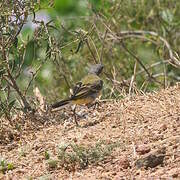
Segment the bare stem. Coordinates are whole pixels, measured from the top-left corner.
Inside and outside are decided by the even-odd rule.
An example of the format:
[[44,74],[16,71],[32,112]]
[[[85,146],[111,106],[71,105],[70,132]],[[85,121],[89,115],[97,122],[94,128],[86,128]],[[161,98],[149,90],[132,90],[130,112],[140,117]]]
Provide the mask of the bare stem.
[[129,54],[135,58],[135,59],[141,66],[145,71],[147,74],[150,80],[152,80],[152,79],[156,82],[160,84],[162,84],[162,83],[158,81],[152,76],[144,65],[138,57],[126,47],[123,41],[122,42],[122,46]]
[[[120,33],[116,33],[112,32],[109,28],[108,30],[109,32],[108,36],[114,39],[115,40],[122,40],[128,38],[133,38],[131,37],[138,38],[143,38],[148,40],[148,37],[147,39],[146,35],[150,35],[155,37],[164,43],[165,46],[168,50],[170,59],[169,63],[170,63],[176,67],[180,67],[180,59],[173,54],[177,54],[175,53],[177,52],[173,53],[173,52],[170,45],[166,39],[162,37],[158,34],[156,32],[150,31],[121,31]],[[104,26],[107,28],[108,28],[106,25]],[[150,41],[153,43],[154,43],[154,41]]]
[[89,44],[88,40],[85,41],[90,52],[95,62],[96,64],[97,62],[96,58]]
[[[5,51],[4,46],[2,49],[2,54],[4,61],[5,59],[6,65],[7,76],[11,83],[7,83],[13,88],[14,88],[21,99],[23,103],[24,107],[24,109],[25,111],[30,110],[32,109],[30,105],[27,101],[25,97],[20,90],[16,82],[16,81],[12,75],[10,70],[8,58]],[[8,82],[10,82],[6,80],[8,79],[4,79]]]

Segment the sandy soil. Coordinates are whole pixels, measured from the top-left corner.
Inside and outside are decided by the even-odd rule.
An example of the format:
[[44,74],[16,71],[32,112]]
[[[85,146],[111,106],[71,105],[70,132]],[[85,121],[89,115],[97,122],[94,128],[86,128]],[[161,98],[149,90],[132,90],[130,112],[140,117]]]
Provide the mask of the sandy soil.
[[[79,120],[80,127],[76,127],[75,123],[72,122],[72,118],[68,112],[63,116],[62,112],[51,117],[52,123],[43,126],[38,124],[39,130],[32,129],[22,133],[19,139],[8,144],[0,144],[0,157],[3,157],[7,162],[11,162],[15,168],[4,173],[0,173],[0,179],[89,179],[147,179],[151,178],[155,179],[166,178],[164,179],[176,178],[180,178],[180,84],[168,89],[157,92],[136,96],[118,101],[111,100],[102,102],[99,108],[93,111],[85,108],[80,108],[81,113],[86,112],[86,116]],[[94,148],[97,144],[103,142],[104,149],[111,146],[113,147],[111,151],[96,161],[88,163],[84,168],[80,167],[79,162],[71,164],[69,168],[65,168],[58,158],[58,147],[64,144],[76,144],[77,146],[86,148],[86,150]],[[137,160],[154,152],[164,147],[165,153],[163,163],[152,168],[139,168],[135,165]],[[57,164],[54,169],[49,167],[49,161],[45,159],[45,151],[49,154],[51,159],[57,160]],[[65,117],[65,122],[60,121]],[[73,151],[69,147],[68,151]]]

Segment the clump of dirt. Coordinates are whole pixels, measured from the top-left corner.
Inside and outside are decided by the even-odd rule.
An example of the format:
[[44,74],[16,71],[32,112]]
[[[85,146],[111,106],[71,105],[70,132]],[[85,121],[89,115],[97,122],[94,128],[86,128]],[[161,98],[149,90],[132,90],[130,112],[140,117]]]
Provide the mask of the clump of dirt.
[[4,144],[0,145],[0,162],[3,157],[3,162],[8,162],[14,168],[8,169],[8,165],[5,172],[0,171],[0,178],[3,179],[64,179],[114,179],[131,178],[135,177],[139,179],[146,178],[180,178],[180,85],[156,92],[136,96],[117,101],[113,100],[102,101],[98,109],[94,110],[80,107],[77,111],[84,115],[79,120],[80,127],[76,126],[69,111],[64,110],[53,115],[49,113],[49,120],[51,123],[38,125],[39,128],[23,131],[18,139],[8,144]]

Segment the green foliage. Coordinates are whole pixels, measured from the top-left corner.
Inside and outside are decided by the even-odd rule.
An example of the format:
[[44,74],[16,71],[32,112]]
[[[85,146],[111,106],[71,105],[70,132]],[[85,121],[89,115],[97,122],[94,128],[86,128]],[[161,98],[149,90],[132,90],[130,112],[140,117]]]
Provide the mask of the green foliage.
[[112,151],[120,145],[118,142],[109,144],[107,145],[104,141],[100,141],[102,142],[98,142],[94,147],[84,147],[84,146],[73,143],[66,145],[64,145],[64,144],[59,147],[58,158],[60,160],[59,164],[66,169],[70,170],[76,167],[80,167],[78,168],[82,169],[86,168],[89,164],[96,164],[102,161],[106,158],[111,155]]
[[58,160],[54,159],[48,159],[47,163],[49,168],[54,168],[52,169],[57,168],[58,162]]
[[10,170],[13,170],[15,168],[13,164],[13,163],[8,162],[5,160],[0,158],[0,172],[5,173]]
[[45,158],[47,161],[50,157],[50,155],[48,151],[45,151]]
[[[21,6],[16,5],[16,11],[12,10],[15,8],[11,2],[9,6],[5,6],[5,1],[1,2],[1,6],[0,29],[0,34],[3,39],[0,55],[0,96],[5,107],[0,109],[4,114],[4,109],[8,110],[23,103],[24,106],[28,106],[27,96],[33,97],[33,87],[38,86],[43,94],[49,102],[53,102],[57,99],[63,98],[69,96],[69,89],[87,73],[88,65],[99,61],[102,52],[102,62],[105,66],[103,78],[104,82],[103,98],[117,98],[122,97],[122,90],[129,94],[130,83],[134,70],[136,59],[132,54],[137,57],[148,70],[149,76],[140,63],[137,63],[135,80],[133,88],[137,90],[145,91],[149,91],[167,86],[174,83],[179,80],[179,69],[167,62],[170,58],[170,53],[168,48],[161,39],[163,38],[168,43],[173,55],[179,60],[178,54],[180,42],[178,36],[180,21],[180,2],[176,0],[169,1],[167,0],[155,2],[156,1],[143,0],[128,1],[110,0],[91,0],[87,1],[81,0],[65,0],[47,1],[43,0],[38,2],[28,1]],[[146,33],[142,35],[137,34],[123,35],[123,33],[128,32],[140,31],[157,33],[157,36]],[[122,41],[131,54],[123,47]],[[10,103],[14,98],[18,100],[14,103]],[[9,94],[5,93],[5,89],[9,89]],[[16,12],[13,16],[17,21],[12,18],[12,12]],[[15,83],[11,82],[14,77]],[[152,76],[156,77],[153,80]]]
[[19,156],[23,157],[27,157],[26,156],[28,152],[28,147],[26,146],[22,146],[24,147],[20,147],[19,150]]
[[38,180],[51,180],[52,178],[50,174],[46,174],[48,175],[45,175],[38,177]]
[[59,14],[65,15],[71,13],[78,13],[77,9],[78,11],[78,8],[79,0],[76,1],[72,0],[55,0],[55,5],[54,3],[55,9]]
[[10,114],[11,110],[13,107],[16,101],[17,100],[5,101],[6,100],[2,101],[0,98],[0,117],[4,115],[6,115],[4,116],[8,119],[10,119]]

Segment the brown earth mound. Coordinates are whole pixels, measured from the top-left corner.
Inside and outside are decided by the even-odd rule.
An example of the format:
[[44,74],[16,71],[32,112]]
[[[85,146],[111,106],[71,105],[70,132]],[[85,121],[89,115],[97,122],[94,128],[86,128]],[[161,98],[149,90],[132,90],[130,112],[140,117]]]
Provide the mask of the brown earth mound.
[[98,110],[88,110],[84,107],[85,116],[79,120],[80,127],[76,127],[75,123],[71,122],[72,118],[66,119],[66,123],[55,123],[42,128],[39,130],[29,132],[22,136],[19,141],[6,145],[0,145],[0,158],[3,158],[6,164],[1,164],[0,179],[93,179],[133,179],[131,178],[144,179],[153,178],[157,179],[161,177],[166,179],[173,178],[180,178],[180,86],[178,85],[171,88],[155,93],[136,96],[130,99],[128,97],[123,100],[117,101],[102,101]]

